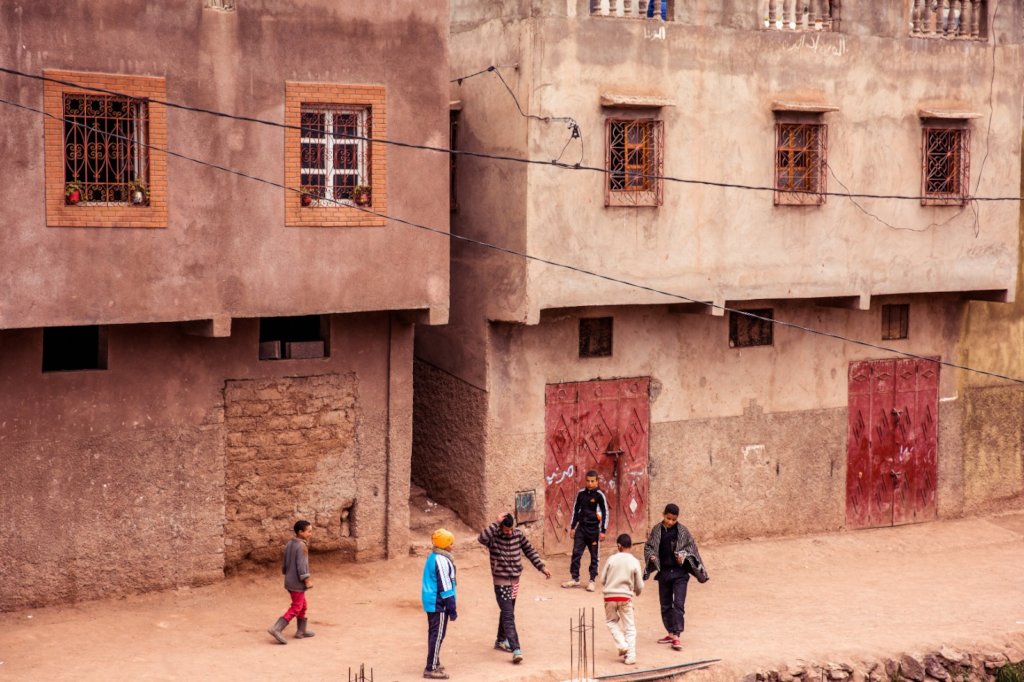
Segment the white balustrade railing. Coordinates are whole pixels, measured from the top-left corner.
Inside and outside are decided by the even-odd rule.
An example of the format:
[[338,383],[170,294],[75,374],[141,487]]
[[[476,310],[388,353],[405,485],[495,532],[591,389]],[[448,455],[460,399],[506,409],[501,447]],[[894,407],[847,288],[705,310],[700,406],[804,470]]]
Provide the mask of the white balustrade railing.
[[[660,17],[661,0],[591,0],[591,15],[640,18],[646,18],[649,1],[654,3],[654,17]],[[669,20],[672,16],[674,1],[669,0],[667,8]]]
[[772,30],[815,31],[833,31],[838,18],[833,11],[833,4],[831,0],[760,0],[759,12],[764,28]]
[[987,2],[983,0],[913,0],[911,15],[912,35],[919,37],[960,39],[965,40],[980,40],[984,38],[983,27],[987,14]]

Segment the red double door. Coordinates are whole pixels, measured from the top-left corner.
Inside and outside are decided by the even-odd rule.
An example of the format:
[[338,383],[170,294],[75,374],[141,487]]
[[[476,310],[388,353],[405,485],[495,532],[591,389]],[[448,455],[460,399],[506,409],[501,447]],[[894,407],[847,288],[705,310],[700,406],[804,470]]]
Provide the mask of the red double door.
[[850,528],[886,526],[934,519],[936,514],[937,465],[937,424],[939,364],[931,359],[901,359],[852,362],[849,369],[849,403],[846,519]]
[[598,471],[601,490],[605,492],[609,507],[608,535],[613,538],[620,533],[629,533],[635,541],[645,539],[647,527],[649,410],[649,377],[602,381],[554,384],[546,386],[545,527],[545,552],[569,551],[571,543],[568,533],[576,495],[583,486],[586,470]]

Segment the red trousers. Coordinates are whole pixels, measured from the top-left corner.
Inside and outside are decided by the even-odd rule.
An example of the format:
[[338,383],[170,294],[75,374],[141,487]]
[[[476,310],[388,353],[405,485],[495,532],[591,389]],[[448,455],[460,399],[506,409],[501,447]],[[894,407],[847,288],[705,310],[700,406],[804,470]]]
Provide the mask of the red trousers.
[[288,591],[292,601],[290,607],[283,616],[286,621],[290,621],[296,617],[303,619],[306,617],[307,604],[306,600],[305,591],[300,591],[294,592]]

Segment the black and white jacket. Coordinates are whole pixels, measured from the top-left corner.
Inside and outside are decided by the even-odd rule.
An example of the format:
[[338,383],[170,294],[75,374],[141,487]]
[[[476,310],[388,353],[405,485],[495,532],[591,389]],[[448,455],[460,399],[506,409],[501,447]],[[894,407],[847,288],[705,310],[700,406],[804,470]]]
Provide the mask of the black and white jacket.
[[591,491],[584,488],[578,492],[575,502],[570,527],[575,530],[579,525],[588,530],[606,533],[608,524],[608,507],[606,495],[598,487]]
[[[681,524],[676,524],[679,530],[674,549],[676,556],[682,559],[682,566],[701,583],[706,582],[709,577],[699,554],[695,540],[689,530]],[[660,521],[652,529],[644,548],[644,558],[645,572],[660,571],[659,549],[664,527]]]

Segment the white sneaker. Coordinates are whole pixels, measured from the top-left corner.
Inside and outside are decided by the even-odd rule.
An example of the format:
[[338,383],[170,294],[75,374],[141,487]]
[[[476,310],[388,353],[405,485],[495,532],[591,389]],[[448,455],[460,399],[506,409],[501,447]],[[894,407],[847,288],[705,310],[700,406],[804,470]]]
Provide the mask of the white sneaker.
[[636,664],[636,656],[634,655],[627,655],[624,659],[624,664],[628,665],[632,665]]
[[563,582],[561,585],[562,588],[574,588],[580,586],[580,580],[571,579],[570,580]]
[[587,583],[586,591],[591,592],[595,592],[596,588],[595,582],[592,580]]

